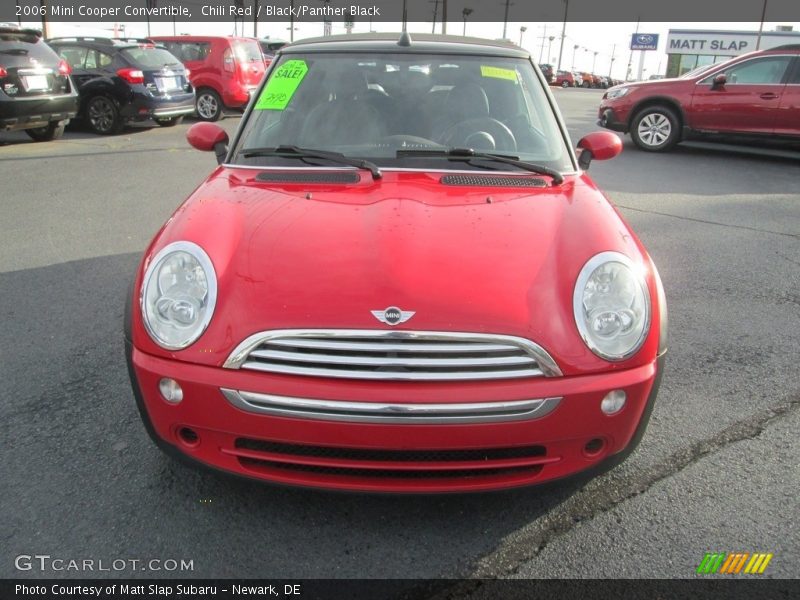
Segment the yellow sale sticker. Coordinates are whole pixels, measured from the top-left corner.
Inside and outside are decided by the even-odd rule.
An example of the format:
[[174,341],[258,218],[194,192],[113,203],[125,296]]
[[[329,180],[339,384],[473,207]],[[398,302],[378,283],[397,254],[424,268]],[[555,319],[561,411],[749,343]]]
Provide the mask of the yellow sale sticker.
[[511,69],[481,65],[481,74],[483,77],[487,77],[505,79],[517,82],[517,73],[515,70]]
[[271,76],[267,84],[263,90],[255,106],[255,110],[277,110],[281,111],[286,108],[308,71],[306,61],[295,59],[283,63]]

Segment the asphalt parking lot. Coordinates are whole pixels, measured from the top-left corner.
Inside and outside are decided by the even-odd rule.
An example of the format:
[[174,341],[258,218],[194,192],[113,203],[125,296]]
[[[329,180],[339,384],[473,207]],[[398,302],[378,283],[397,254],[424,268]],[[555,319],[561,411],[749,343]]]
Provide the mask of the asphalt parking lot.
[[[412,497],[347,495],[268,487],[191,470],[163,456],[146,435],[134,405],[124,361],[122,327],[124,295],[144,246],[179,203],[215,166],[213,155],[194,152],[183,139],[191,120],[172,129],[138,126],[109,139],[72,131],[57,143],[27,143],[24,134],[0,134],[0,437],[2,444],[0,511],[0,577],[81,577],[87,572],[17,571],[14,558],[22,554],[45,554],[66,559],[192,559],[193,572],[147,572],[146,576],[323,578],[582,577],[691,577],[706,552],[774,552],[764,577],[796,577],[800,572],[799,483],[800,371],[800,161],[687,146],[663,155],[640,153],[626,137],[624,153],[613,161],[592,163],[590,173],[643,240],[661,271],[670,310],[670,352],[658,402],[641,446],[624,465],[582,487],[574,485],[487,495]],[[601,90],[554,90],[574,142],[593,129]],[[469,597],[470,589],[442,590],[442,596]],[[137,576],[139,572],[92,572],[96,576]],[[232,133],[239,118],[227,118],[221,124]]]

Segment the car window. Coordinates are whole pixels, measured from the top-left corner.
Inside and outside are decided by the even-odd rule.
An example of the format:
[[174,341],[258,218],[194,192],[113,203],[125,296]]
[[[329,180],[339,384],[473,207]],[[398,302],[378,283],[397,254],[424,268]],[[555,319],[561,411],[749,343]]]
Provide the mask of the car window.
[[83,69],[84,67],[89,49],[85,47],[75,46],[65,46],[57,48],[59,56],[67,62],[72,69]]
[[785,56],[770,56],[751,60],[731,66],[704,80],[703,83],[713,83],[713,78],[720,74],[725,74],[727,79],[726,85],[767,84],[781,84],[788,65],[791,61],[791,57]]
[[259,44],[254,40],[249,41],[241,40],[237,40],[233,42],[233,46],[236,57],[239,62],[246,62],[263,61],[263,56]]
[[52,49],[42,41],[38,35],[27,30],[5,32],[0,33],[0,65],[7,67],[21,65],[30,64],[30,59],[34,59],[40,63],[48,65],[59,62]]
[[86,55],[84,64],[86,69],[93,69],[104,68],[110,65],[113,61],[112,57],[109,55],[100,51],[92,49],[88,49]]
[[[417,161],[409,165],[396,155],[399,150],[434,149],[445,147],[471,147],[478,151],[490,151],[536,161],[560,170],[572,169],[571,158],[544,89],[529,61],[502,57],[424,55],[296,54],[285,54],[257,99],[242,132],[235,155],[243,149],[293,145],[337,152],[378,161],[387,166],[421,166]],[[459,169],[465,166],[440,159],[424,167]],[[248,164],[269,162],[275,158],[236,158]]]
[[[195,61],[202,61],[206,59],[210,52],[211,44],[208,42],[185,42],[181,43],[176,43],[169,47],[170,51],[171,51],[184,62]],[[173,51],[173,47],[178,51]]]
[[128,48],[122,51],[123,56],[137,66],[143,68],[160,68],[164,66],[172,66],[181,63],[176,57],[168,51],[162,48],[146,46],[135,48]]
[[800,56],[795,61],[793,73],[790,77],[788,81],[789,84],[800,84]]

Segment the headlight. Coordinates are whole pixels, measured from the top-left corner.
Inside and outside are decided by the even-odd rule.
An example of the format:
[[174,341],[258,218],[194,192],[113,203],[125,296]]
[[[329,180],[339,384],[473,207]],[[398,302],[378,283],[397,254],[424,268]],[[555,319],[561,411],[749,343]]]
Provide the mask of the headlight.
[[165,247],[153,258],[145,273],[141,295],[141,307],[144,323],[152,339],[159,345],[167,349],[174,350],[185,348],[198,339],[210,322],[215,307],[217,292],[217,282],[213,266],[207,254],[198,246],[190,242],[175,242]]
[[619,87],[615,88],[609,89],[605,96],[608,99],[613,99],[620,98],[629,93],[632,88],[628,87]]
[[611,361],[625,360],[637,352],[646,338],[650,324],[650,296],[642,269],[625,256],[616,252],[603,252],[590,259],[585,265],[578,276],[573,297],[574,315],[579,332],[585,343],[596,355]]

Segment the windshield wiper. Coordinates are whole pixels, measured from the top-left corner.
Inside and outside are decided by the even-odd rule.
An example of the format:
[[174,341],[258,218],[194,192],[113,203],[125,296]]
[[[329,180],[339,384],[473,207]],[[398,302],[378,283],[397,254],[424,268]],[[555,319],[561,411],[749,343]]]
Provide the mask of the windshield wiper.
[[270,157],[270,156],[302,159],[307,158],[312,158],[327,160],[368,170],[371,172],[373,179],[380,179],[382,174],[378,166],[371,162],[366,160],[356,158],[352,158],[340,153],[299,147],[290,145],[280,145],[280,146],[269,148],[245,148],[240,153],[243,158],[260,157]]
[[478,160],[494,161],[515,166],[528,171],[551,176],[555,185],[563,184],[563,177],[561,173],[548,167],[520,160],[519,157],[476,151],[471,148],[447,148],[439,149],[398,150],[396,154],[397,158],[408,156],[424,157],[429,156],[440,156],[445,157],[449,160],[460,161],[471,163]]

